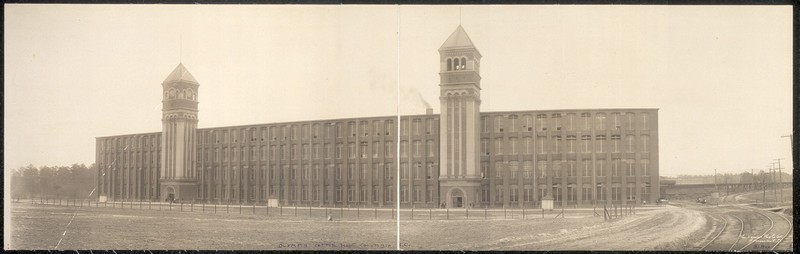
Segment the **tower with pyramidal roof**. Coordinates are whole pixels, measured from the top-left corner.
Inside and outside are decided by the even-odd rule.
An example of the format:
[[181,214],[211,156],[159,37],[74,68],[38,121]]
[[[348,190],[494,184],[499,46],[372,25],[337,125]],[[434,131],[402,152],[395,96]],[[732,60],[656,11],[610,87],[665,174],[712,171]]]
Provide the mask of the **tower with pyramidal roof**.
[[197,173],[195,169],[196,158],[194,158],[196,149],[196,132],[198,120],[198,90],[199,84],[186,68],[180,63],[162,83],[163,91],[161,150],[160,186],[161,200],[194,200],[197,195]]

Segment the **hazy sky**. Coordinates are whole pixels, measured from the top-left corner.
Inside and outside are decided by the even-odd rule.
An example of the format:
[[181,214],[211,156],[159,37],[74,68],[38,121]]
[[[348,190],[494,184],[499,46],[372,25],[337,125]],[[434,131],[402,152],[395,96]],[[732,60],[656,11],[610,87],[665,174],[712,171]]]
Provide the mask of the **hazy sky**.
[[181,61],[200,83],[199,128],[289,121],[389,115],[396,114],[396,90],[399,83],[401,114],[424,114],[423,99],[431,103],[438,114],[438,48],[460,22],[482,54],[482,111],[533,110],[583,108],[659,108],[660,169],[662,175],[705,174],[765,168],[773,158],[791,158],[789,140],[780,136],[791,134],[792,15],[790,6],[464,6],[460,18],[458,6],[334,6],[84,5],[5,5],[5,170],[26,165],[63,165],[94,162],[95,137],[161,131],[161,82]]

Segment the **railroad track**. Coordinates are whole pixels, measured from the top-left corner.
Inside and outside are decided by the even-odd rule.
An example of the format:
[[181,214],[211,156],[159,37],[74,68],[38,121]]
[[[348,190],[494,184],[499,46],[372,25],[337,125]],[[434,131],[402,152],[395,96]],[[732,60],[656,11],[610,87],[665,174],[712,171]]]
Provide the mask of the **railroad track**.
[[744,221],[739,217],[731,214],[731,216],[732,216],[738,220],[739,220],[740,224],[740,230],[735,241],[734,242],[728,250],[731,251],[732,251],[735,246],[741,238],[744,230]]
[[728,220],[720,216],[721,219],[725,222],[717,235],[713,237],[710,241],[700,248],[700,250],[703,250],[716,240],[725,230],[728,225]]
[[[787,233],[782,236],[770,249],[771,250],[773,250],[791,234],[793,230],[793,226],[792,221],[782,214],[775,214],[779,216],[787,222],[789,226],[789,230],[787,230]],[[791,250],[791,245],[790,248]]]

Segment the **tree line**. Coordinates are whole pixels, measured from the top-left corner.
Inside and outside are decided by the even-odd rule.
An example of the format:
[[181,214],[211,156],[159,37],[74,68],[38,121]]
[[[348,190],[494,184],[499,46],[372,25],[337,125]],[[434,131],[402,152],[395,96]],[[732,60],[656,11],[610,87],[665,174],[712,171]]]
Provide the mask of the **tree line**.
[[[37,198],[41,197],[54,198],[85,198],[89,196],[92,191],[96,186],[96,169],[94,163],[88,167],[83,164],[74,164],[70,166],[45,166],[37,167],[30,165],[12,170],[12,176],[10,184],[12,198]],[[96,189],[92,195],[96,196]]]

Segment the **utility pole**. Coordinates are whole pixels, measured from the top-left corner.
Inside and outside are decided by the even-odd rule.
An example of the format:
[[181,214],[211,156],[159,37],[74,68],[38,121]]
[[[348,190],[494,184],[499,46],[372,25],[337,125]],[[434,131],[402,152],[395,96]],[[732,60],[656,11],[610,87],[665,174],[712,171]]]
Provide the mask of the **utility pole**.
[[[780,161],[784,159],[785,158],[778,158],[780,159],[775,159],[778,163],[778,169],[777,167],[778,173],[778,180],[779,188],[782,184],[782,172],[781,168]],[[783,192],[781,189],[780,194],[780,199],[779,203],[782,203],[783,201]]]
[[777,202],[778,195],[777,197],[777,192],[775,184],[775,173],[774,175],[775,169],[775,163],[773,162],[774,163],[770,163],[770,185],[773,191],[774,198],[775,198]]

